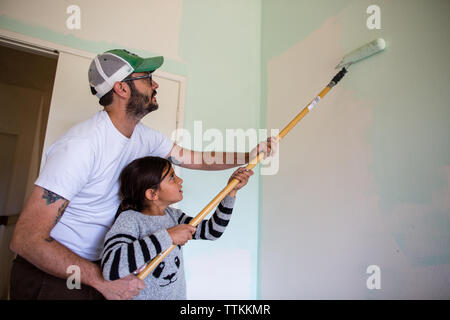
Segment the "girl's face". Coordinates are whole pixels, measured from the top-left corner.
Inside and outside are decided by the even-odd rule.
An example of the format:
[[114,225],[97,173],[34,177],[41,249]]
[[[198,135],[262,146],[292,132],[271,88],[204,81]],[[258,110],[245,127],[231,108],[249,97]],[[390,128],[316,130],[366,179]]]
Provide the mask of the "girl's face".
[[177,176],[171,165],[169,173],[165,177],[160,184],[158,191],[159,200],[168,204],[176,203],[182,200],[183,198],[182,184],[183,180]]

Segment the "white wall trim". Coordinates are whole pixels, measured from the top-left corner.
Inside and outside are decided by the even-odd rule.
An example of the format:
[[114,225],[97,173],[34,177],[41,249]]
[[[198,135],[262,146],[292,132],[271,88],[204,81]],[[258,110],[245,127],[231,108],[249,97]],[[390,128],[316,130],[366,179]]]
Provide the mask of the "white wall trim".
[[168,80],[178,82],[179,86],[179,93],[178,97],[179,97],[177,105],[177,110],[176,129],[184,129],[184,113],[186,94],[186,77],[169,73],[164,71],[157,70],[153,73],[157,77],[163,78]]
[[3,29],[0,28],[0,38],[7,39],[13,42],[24,44],[30,44],[30,47],[39,47],[45,50],[51,51],[62,52],[66,52],[70,54],[92,59],[96,56],[96,54],[80,50],[62,45],[22,34]]

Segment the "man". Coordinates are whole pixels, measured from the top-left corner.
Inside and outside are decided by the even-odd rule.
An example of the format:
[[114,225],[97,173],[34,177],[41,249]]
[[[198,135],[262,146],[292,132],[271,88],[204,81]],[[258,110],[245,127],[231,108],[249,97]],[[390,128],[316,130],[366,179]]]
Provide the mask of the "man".
[[[73,127],[50,147],[46,154],[45,163],[17,223],[10,246],[18,255],[11,272],[11,299],[132,299],[144,286],[144,282],[133,275],[114,281],[105,281],[102,276],[99,261],[104,237],[112,223],[119,204],[118,194],[118,178],[122,168],[135,159],[148,155],[164,157],[185,168],[205,170],[220,170],[235,167],[244,155],[247,162],[255,156],[257,151],[264,151],[267,158],[271,152],[271,139],[258,145],[250,154],[222,154],[223,159],[235,159],[233,164],[219,164],[193,163],[196,158],[203,159],[203,154],[182,148],[157,131],[144,126],[140,121],[147,114],[159,108],[156,97],[158,85],[152,78],[152,73],[162,65],[164,57],[142,58],[125,50],[115,49],[97,56],[92,62],[89,69],[89,79],[92,93],[96,95],[104,109],[88,120]],[[79,270],[81,289],[69,290],[66,281],[69,270]]]

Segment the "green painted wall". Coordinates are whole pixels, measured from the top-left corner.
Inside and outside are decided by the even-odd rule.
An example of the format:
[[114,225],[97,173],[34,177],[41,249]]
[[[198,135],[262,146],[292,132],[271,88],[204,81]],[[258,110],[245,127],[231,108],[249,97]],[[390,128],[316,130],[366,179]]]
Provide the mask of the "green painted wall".
[[[211,128],[218,128],[225,137],[226,129],[241,129],[259,128],[260,78],[260,4],[258,0],[246,1],[219,1],[197,0],[183,2],[183,17],[180,38],[180,55],[186,64],[187,84],[187,103],[185,117],[185,128],[194,133],[194,122],[201,120],[203,132]],[[216,294],[212,297],[256,299],[257,277],[258,188],[259,178],[255,175],[247,187],[239,192],[232,221],[222,239],[213,244],[202,242],[192,243],[186,251],[186,258],[196,262],[194,265],[204,269],[197,275],[198,279],[202,273],[209,273],[221,278],[219,282],[210,280],[223,288],[204,288],[211,292],[225,292],[225,294]],[[185,197],[182,207],[192,213],[197,213],[225,186],[232,170],[221,172],[211,172],[203,175],[193,171],[184,171],[185,188],[195,191]],[[226,268],[226,272],[220,275],[208,261],[211,255],[219,259],[242,259]],[[195,279],[188,277],[188,282]],[[206,140],[203,147],[208,145]]]

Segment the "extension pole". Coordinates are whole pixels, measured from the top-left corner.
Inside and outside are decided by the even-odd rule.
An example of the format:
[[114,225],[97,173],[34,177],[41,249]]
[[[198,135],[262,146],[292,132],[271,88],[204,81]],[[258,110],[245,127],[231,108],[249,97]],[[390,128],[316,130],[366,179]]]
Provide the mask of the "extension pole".
[[[315,99],[310,102],[278,135],[275,142],[279,142],[302,118],[335,86],[343,77],[347,71],[344,66],[335,76],[327,86],[317,95]],[[234,178],[196,217],[191,220],[189,224],[195,227],[216,207],[217,207],[224,197],[225,198],[240,181]],[[173,245],[167,249],[156,257],[145,267],[143,271],[138,274],[138,278],[142,280],[146,278],[167,256],[177,245]],[[253,158],[245,168],[249,170],[253,169],[260,161],[264,156],[264,152],[260,152],[254,159]]]

